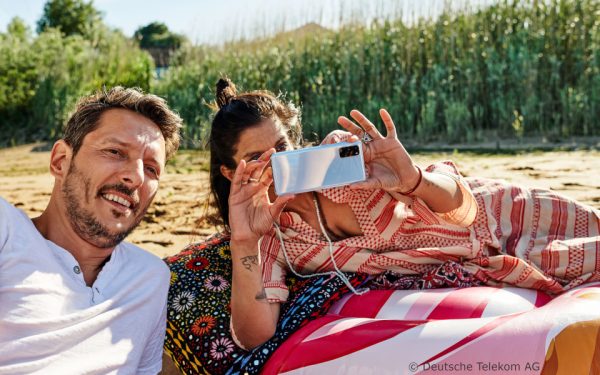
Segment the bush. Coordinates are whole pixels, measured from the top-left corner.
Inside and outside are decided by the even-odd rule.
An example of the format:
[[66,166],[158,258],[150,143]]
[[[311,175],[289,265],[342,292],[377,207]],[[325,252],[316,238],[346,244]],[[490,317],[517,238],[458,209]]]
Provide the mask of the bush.
[[33,141],[57,139],[61,134],[61,129],[78,98],[95,90],[116,85],[140,87],[149,91],[154,67],[153,63],[149,55],[141,50],[131,41],[119,33],[102,28],[97,30],[95,40],[88,40],[78,35],[65,37],[57,29],[48,29],[32,40],[17,38],[9,34],[0,36],[0,135],[0,146]]

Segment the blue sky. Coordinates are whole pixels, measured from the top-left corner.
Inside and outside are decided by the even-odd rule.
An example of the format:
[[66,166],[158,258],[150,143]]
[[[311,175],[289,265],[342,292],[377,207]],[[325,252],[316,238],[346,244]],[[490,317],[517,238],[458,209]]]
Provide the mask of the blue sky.
[[[341,20],[367,20],[388,15],[401,14],[407,21],[416,17],[435,17],[449,1],[439,0],[170,0],[94,0],[94,6],[104,13],[104,22],[113,27],[120,29],[130,37],[137,28],[154,21],[164,22],[171,30],[185,35],[196,43],[217,44],[242,37],[249,38],[271,34],[275,31],[289,30],[310,22],[315,22],[327,27],[338,27]],[[0,30],[4,31],[7,25],[14,16],[19,16],[35,30],[36,21],[40,18],[46,0],[0,0]],[[452,7],[477,6],[493,2],[493,0],[453,0]]]

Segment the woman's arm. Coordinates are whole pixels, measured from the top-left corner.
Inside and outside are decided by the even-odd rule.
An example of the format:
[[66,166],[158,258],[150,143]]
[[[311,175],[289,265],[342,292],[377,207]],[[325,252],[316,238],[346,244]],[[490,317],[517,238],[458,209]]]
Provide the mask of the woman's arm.
[[[422,199],[432,211],[439,213],[446,213],[454,210],[461,206],[463,202],[463,195],[461,190],[458,185],[458,182],[449,176],[439,173],[430,173],[423,170],[419,172],[416,166],[412,166],[416,175],[412,178],[413,183],[408,185],[416,189],[410,194]],[[397,199],[396,194],[401,194],[400,191],[394,190],[389,192]],[[421,172],[421,178],[418,177]]]
[[269,158],[276,150],[270,149],[257,160],[247,163],[243,160],[240,161],[232,179],[229,200],[229,221],[231,233],[230,243],[233,266],[231,308],[232,334],[245,349],[251,349],[263,343],[273,336],[279,315],[279,303],[268,303],[264,289],[258,244],[259,239],[272,228],[274,220],[278,218],[286,204],[294,196],[279,197],[271,204],[268,194],[269,187],[273,181],[271,168],[267,166]]
[[259,262],[257,241],[237,241],[232,238],[230,242],[232,256],[233,272],[231,303],[232,322],[231,327],[236,340],[247,350],[258,346],[265,342],[274,335],[279,315],[280,303],[268,303],[264,288],[261,269]]
[[365,181],[354,184],[350,187],[360,189],[384,189],[394,196],[407,193],[420,198],[434,211],[440,213],[447,213],[460,207],[463,202],[463,194],[456,181],[449,176],[437,173],[429,173],[418,168],[397,137],[395,126],[388,112],[382,108],[380,114],[385,125],[387,133],[385,137],[381,135],[374,125],[361,113],[356,110],[351,111],[351,116],[360,126],[343,116],[338,119],[339,124],[354,135],[353,140],[358,140],[366,132],[372,140],[364,144],[365,154],[365,159],[369,172],[369,178]]

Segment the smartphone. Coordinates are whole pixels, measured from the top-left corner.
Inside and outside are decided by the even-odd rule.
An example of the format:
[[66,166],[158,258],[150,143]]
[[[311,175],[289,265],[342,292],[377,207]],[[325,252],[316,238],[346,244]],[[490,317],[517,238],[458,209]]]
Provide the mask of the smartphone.
[[276,195],[305,192],[346,185],[366,179],[362,142],[342,142],[340,143],[330,144],[276,153],[271,156],[271,163]]

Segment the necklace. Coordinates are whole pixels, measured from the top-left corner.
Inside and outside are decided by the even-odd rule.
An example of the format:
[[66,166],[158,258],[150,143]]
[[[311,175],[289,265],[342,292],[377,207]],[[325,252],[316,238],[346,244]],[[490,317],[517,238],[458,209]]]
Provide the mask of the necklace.
[[323,223],[323,219],[321,217],[321,212],[316,193],[313,191],[313,200],[320,228],[328,243],[328,246],[330,259],[334,267],[334,271],[321,272],[305,275],[298,273],[293,267],[288,257],[279,225],[275,221],[274,224],[280,243],[282,251],[288,267],[295,276],[302,278],[307,278],[328,275],[338,276],[342,281],[354,294],[359,295],[365,294],[370,289],[364,288],[357,290],[353,287],[346,275],[338,268],[333,255],[333,246],[332,241],[327,232]]
[[333,238],[334,241],[336,241],[340,238],[327,226],[327,221],[322,213],[320,204],[318,198],[317,193],[313,191],[312,195],[313,201],[315,207],[317,219],[321,230],[323,235],[327,238]]

